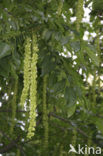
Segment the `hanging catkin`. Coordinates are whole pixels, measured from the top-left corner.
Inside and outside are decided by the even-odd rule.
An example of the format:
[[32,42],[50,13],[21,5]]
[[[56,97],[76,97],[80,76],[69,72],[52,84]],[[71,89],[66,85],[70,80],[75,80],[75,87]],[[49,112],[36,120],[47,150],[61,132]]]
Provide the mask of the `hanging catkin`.
[[62,12],[63,4],[63,0],[59,0],[58,10],[57,13],[58,11],[58,16],[60,16]]
[[21,106],[24,106],[24,104],[28,95],[29,88],[30,84],[30,70],[31,56],[31,46],[30,39],[31,38],[27,37],[25,45],[25,50],[24,65],[24,85],[22,93],[20,102]]
[[47,89],[47,75],[45,75],[43,79],[43,121],[44,133],[44,137],[43,150],[45,154],[47,154],[48,142],[48,118],[47,105],[47,97],[46,99],[47,95],[46,97]]
[[[89,146],[87,147],[91,147],[92,143],[92,139],[91,135],[88,139],[87,145]],[[85,153],[85,155],[83,156],[89,156],[89,154]]]
[[76,28],[79,33],[80,29],[80,23],[81,23],[84,12],[83,9],[83,0],[78,0],[77,5],[76,9],[77,7],[76,12],[76,19],[77,17],[76,22]]
[[[72,144],[72,145],[75,149],[76,145],[77,134],[77,130],[75,128],[73,131]],[[76,156],[75,152],[74,154],[73,152],[72,155],[72,156]],[[70,156],[71,154],[71,153],[69,154]]]
[[[101,64],[101,54],[100,41],[100,36],[99,35],[100,29],[97,29],[96,32],[97,36],[95,42],[98,56],[99,62],[99,67]],[[100,92],[100,71],[98,71],[98,76],[99,80],[98,82],[99,90],[99,94]],[[98,26],[100,23],[101,22],[98,22]]]
[[15,81],[14,89],[14,93],[12,101],[11,105],[12,103],[11,107],[12,105],[12,124],[10,128],[10,134],[14,133],[13,132],[13,131],[15,124],[16,110],[16,103],[17,99],[18,85],[18,76]]
[[60,148],[60,152],[59,156],[63,156],[63,145],[61,145]]
[[[96,77],[97,79],[96,72],[96,67],[94,67],[95,69],[94,70],[93,77],[94,75],[93,84],[92,90],[93,94],[92,96],[93,98],[92,102],[93,100],[93,106],[96,106],[96,96],[97,98],[96,94],[96,90],[95,92],[96,88]],[[101,30],[97,29],[96,32],[97,36],[95,42],[95,44],[98,56],[99,62],[99,67],[100,65],[100,61],[101,63],[100,59],[101,60],[100,54],[101,56],[100,44],[99,31]],[[99,77],[98,82],[98,92],[100,92],[100,73],[98,70],[98,79]]]
[[17,156],[20,156],[20,149],[17,149]]
[[97,37],[95,41],[97,50],[97,51],[99,59],[100,62],[101,51],[100,48],[100,39],[99,34],[100,30],[99,29],[96,31]]
[[35,34],[33,34],[32,41],[32,53],[31,68],[30,83],[30,111],[29,118],[30,118],[28,131],[27,138],[32,138],[30,137],[34,136],[34,134],[36,123],[36,106],[37,106],[36,104],[37,100],[36,95],[37,97],[37,62],[38,56],[37,52],[38,53],[37,38]]
[[95,90],[96,86],[96,69],[94,69],[94,74],[93,75],[94,77],[92,85],[92,108],[95,108],[96,104],[96,94]]

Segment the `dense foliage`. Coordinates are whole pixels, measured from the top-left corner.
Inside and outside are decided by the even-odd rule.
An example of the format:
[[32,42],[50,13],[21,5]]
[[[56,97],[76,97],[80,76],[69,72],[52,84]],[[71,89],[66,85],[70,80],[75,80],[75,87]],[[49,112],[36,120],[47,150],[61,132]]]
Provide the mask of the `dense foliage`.
[[[74,144],[75,148],[78,144],[91,146],[95,147],[98,146],[103,148],[103,62],[103,0],[0,0],[0,153],[4,156],[66,156],[72,154],[68,153],[70,144]],[[85,13],[89,9],[88,21],[86,22]],[[87,39],[83,38],[87,32]]]

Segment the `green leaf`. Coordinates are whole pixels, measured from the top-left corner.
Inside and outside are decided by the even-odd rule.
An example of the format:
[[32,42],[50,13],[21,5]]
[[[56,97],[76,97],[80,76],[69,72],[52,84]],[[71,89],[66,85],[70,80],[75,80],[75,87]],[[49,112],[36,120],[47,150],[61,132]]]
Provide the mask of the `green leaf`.
[[89,45],[85,45],[85,49],[88,55],[93,62],[96,66],[99,66],[99,59],[97,55],[96,57],[96,52],[95,48],[91,45],[87,44]]
[[80,42],[78,41],[73,41],[72,43],[71,41],[71,46],[75,52],[79,51],[80,49]]
[[47,55],[43,60],[42,67],[42,73],[43,75],[49,73],[55,69],[56,65],[56,64],[57,63],[53,62],[52,57],[51,55]]
[[64,96],[66,100],[68,105],[71,106],[73,106],[75,104],[76,100],[76,95],[74,89],[75,88],[70,87],[66,87]]
[[65,81],[63,80],[61,81],[60,81],[55,84],[53,84],[52,88],[54,91],[55,92],[60,92],[64,90],[65,85]]
[[43,32],[43,37],[47,42],[49,40],[52,34],[52,31],[47,29]]
[[103,135],[103,119],[99,118],[98,119],[97,117],[95,122],[98,129],[99,130],[100,130]]
[[72,106],[69,106],[68,108],[68,112],[67,110],[68,118],[70,118],[75,112],[76,108],[76,104]]
[[7,44],[3,42],[0,42],[0,59],[11,54],[11,49],[10,45]]
[[103,1],[102,0],[98,0],[97,2],[97,0],[93,0],[93,10],[101,12],[99,11],[103,11]]
[[17,68],[20,67],[21,62],[20,57],[16,50],[15,50],[12,56],[12,57]]
[[6,77],[8,77],[10,71],[10,67],[9,58],[2,58],[4,59],[0,59],[0,75]]
[[61,40],[61,44],[64,45],[68,43],[71,38],[70,36],[65,36],[67,37],[63,37]]

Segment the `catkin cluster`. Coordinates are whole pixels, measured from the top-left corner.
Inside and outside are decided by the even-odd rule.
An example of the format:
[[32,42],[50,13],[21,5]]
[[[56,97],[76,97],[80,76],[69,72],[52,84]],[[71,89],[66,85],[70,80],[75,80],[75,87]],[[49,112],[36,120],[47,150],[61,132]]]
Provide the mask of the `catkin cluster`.
[[[29,125],[27,137],[28,138],[30,139],[34,134],[36,123],[36,104],[37,100],[36,102],[37,86],[37,64],[38,56],[37,52],[38,54],[37,38],[35,34],[33,34],[32,38],[32,42],[30,38],[28,38],[26,39],[25,50],[24,67],[24,86],[21,97],[21,106],[24,106],[25,103],[28,95],[29,95],[30,101],[30,108],[29,121]],[[30,95],[29,93],[30,90]]]
[[47,105],[46,95],[47,91],[46,93],[47,87],[47,75],[45,75],[43,79],[43,120],[44,134],[44,147],[43,145],[44,151],[47,151],[48,143],[48,118]]
[[30,119],[29,125],[27,138],[31,138],[34,134],[36,123],[36,106],[37,98],[36,100],[37,88],[37,64],[38,56],[37,52],[38,52],[37,40],[36,35],[33,35],[32,48],[32,56],[31,65],[31,69],[30,84],[30,117],[29,115]]
[[24,106],[26,99],[28,95],[29,88],[30,84],[30,70],[31,66],[30,68],[31,64],[31,45],[29,36],[26,40],[25,46],[25,50],[24,63],[24,85],[22,93],[20,102],[21,106]]
[[78,0],[77,4],[76,17],[77,18],[76,21],[76,28],[79,33],[80,30],[80,23],[81,23],[84,12],[83,9],[83,0]]

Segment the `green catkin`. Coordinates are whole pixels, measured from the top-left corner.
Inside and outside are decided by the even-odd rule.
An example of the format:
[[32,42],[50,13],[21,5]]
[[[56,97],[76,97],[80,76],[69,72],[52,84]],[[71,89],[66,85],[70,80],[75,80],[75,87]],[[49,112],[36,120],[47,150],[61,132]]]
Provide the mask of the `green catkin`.
[[100,62],[100,55],[101,57],[100,52],[101,54],[100,45],[100,41],[99,32],[99,28],[96,32],[97,36],[95,43],[96,43],[97,52],[98,54],[99,60]]
[[79,33],[80,30],[80,23],[81,23],[84,12],[83,9],[83,0],[78,0],[77,4],[76,17],[77,18],[76,21],[76,28]]
[[[9,87],[8,85],[8,89],[7,93],[9,97],[9,100],[11,98],[12,86],[11,84]],[[9,101],[7,107],[8,110],[11,106],[11,101]],[[7,112],[7,116],[9,116],[9,112]],[[10,79],[9,84],[11,81]]]
[[63,4],[63,0],[60,0],[59,3],[58,9],[57,13],[58,11],[58,16],[60,16],[62,12]]
[[22,93],[20,102],[21,106],[24,106],[26,99],[28,95],[29,88],[30,84],[30,71],[31,57],[31,45],[29,36],[26,40],[25,46],[25,50],[24,65],[24,87]]
[[45,156],[47,154],[48,142],[48,118],[47,105],[47,100],[46,96],[47,90],[46,92],[47,88],[47,75],[45,75],[43,79],[43,120],[44,134],[44,138],[43,149]]
[[[91,135],[88,139],[87,146],[90,147],[91,147],[92,142],[92,138]],[[89,156],[89,154],[84,154],[84,156]]]
[[[72,147],[76,147],[76,145],[77,133],[76,129],[74,129],[73,132],[72,143],[70,143],[74,146]],[[74,154],[73,152],[72,155],[72,156],[76,156],[75,152]],[[69,154],[70,156],[71,154],[71,153]]]
[[37,54],[38,52],[37,39],[35,34],[34,33],[32,40],[32,53],[31,68],[30,83],[30,111],[29,118],[30,118],[28,131],[27,138],[29,139],[34,136],[34,134],[36,123],[36,110],[37,104],[36,106],[37,101],[37,97],[36,99],[37,93],[37,66],[38,54]]
[[92,94],[93,92],[92,99],[92,108],[95,108],[96,104],[96,95],[95,91],[96,83],[96,70],[94,70],[94,77],[93,81]]
[[17,152],[17,156],[20,156],[20,149],[18,149]]
[[14,93],[12,101],[12,106],[11,104],[12,108],[12,124],[10,128],[10,134],[14,133],[13,132],[13,131],[15,124],[16,110],[16,103],[17,99],[18,85],[18,78],[16,78],[15,83],[14,89]]
[[[101,50],[100,49],[100,43],[99,32],[99,28],[96,32],[97,36],[95,42],[97,52],[99,61],[99,67],[100,65],[100,59],[101,61],[100,54]],[[94,73],[93,77],[94,75],[93,84],[93,97],[92,95],[93,99],[93,107],[97,106],[96,105],[96,95],[95,91],[96,85],[96,68]],[[99,93],[100,91],[100,76],[98,72],[99,82],[98,80],[99,89]]]
[[[99,34],[100,30],[98,28],[96,32],[97,36],[97,37],[95,41],[97,51],[99,62],[99,67],[101,64],[101,55],[100,42],[100,38]],[[99,93],[100,91],[100,71],[98,71],[99,81],[98,85],[99,83]],[[98,22],[98,24],[99,24],[99,23]]]
[[63,156],[63,145],[61,145],[60,148],[60,154],[58,155]]

